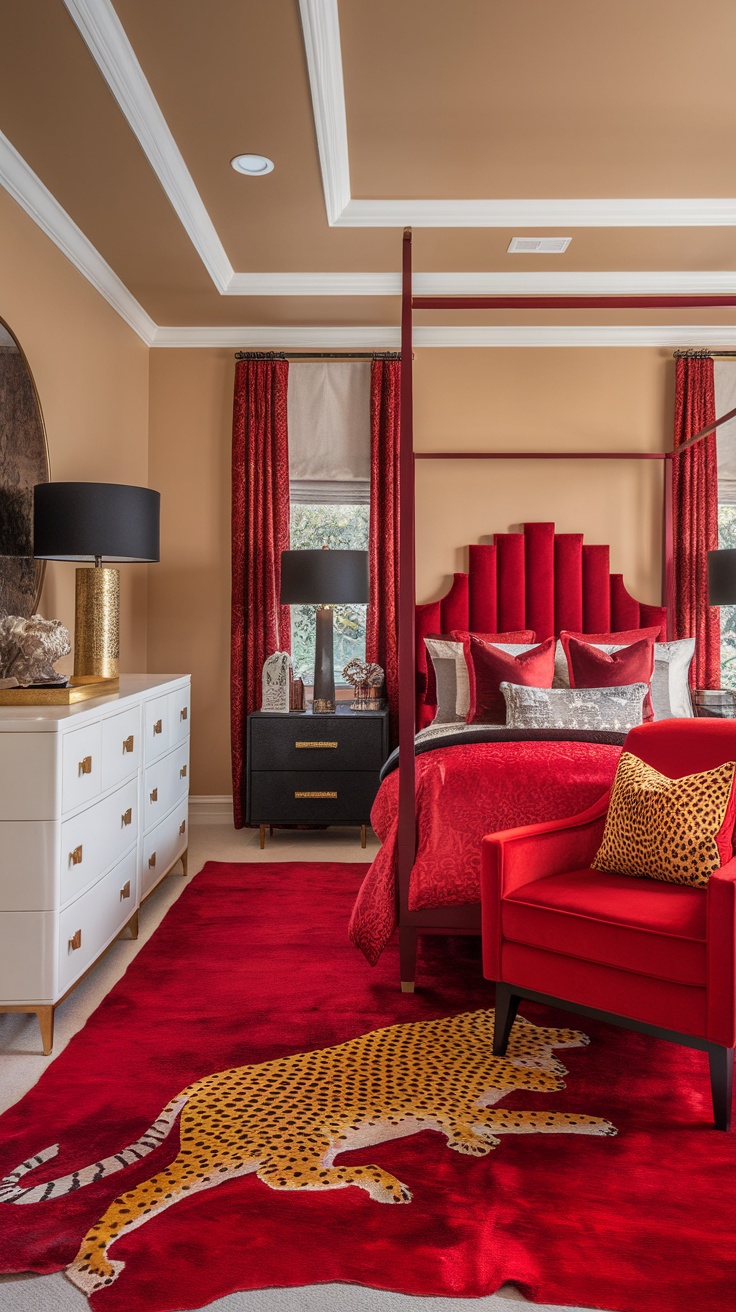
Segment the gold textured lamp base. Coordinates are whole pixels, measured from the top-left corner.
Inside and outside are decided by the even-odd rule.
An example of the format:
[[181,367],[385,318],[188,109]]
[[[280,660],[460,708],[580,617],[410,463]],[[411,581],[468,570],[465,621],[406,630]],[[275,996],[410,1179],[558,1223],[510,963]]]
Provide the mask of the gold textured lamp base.
[[117,678],[119,673],[119,571],[111,567],[77,568],[76,575],[74,662],[74,680],[91,679],[104,680]]

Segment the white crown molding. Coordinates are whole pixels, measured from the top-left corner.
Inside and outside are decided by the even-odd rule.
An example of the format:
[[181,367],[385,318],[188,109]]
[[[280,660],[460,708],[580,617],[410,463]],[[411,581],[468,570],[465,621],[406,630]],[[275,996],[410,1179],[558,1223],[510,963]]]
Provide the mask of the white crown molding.
[[[494,348],[589,347],[736,348],[736,326],[714,325],[478,326],[434,325],[414,328],[413,346],[427,348],[482,347]],[[392,327],[306,327],[298,328],[257,326],[223,327],[158,327],[152,346],[158,348],[209,348],[266,350],[313,349],[339,349],[394,350],[400,348],[400,329]]]
[[165,192],[218,290],[222,293],[226,291],[233,273],[229,259],[131,45],[110,0],[63,0],[67,9],[127,121],[138,140]]
[[366,227],[494,228],[527,227],[649,227],[734,226],[736,222],[736,198],[663,198],[641,199],[612,198],[606,199],[453,200],[350,200],[335,222],[335,226]]
[[0,132],[0,184],[88,281],[148,346],[152,345],[157,329],[155,323],[84,234],[3,134]]
[[347,127],[337,0],[299,0],[314,119],[328,222],[332,226],[338,224],[351,199]]
[[333,273],[267,272],[263,273],[235,273],[225,294],[244,296],[396,296],[401,294],[401,273],[365,273],[357,272]]
[[[559,295],[736,295],[736,271],[557,271],[532,272],[474,272],[414,273],[413,284],[414,295]],[[226,294],[244,296],[399,296],[401,292],[401,276],[399,272],[351,273],[235,273]]]

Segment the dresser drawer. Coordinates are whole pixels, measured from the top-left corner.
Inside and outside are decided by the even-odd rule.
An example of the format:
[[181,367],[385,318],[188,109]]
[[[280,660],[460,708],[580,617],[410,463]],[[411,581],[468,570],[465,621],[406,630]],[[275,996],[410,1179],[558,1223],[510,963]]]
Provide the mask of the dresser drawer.
[[168,694],[168,709],[170,733],[170,745],[184,742],[189,736],[190,706],[190,691],[187,687]]
[[379,771],[384,762],[383,745],[383,719],[375,718],[308,717],[295,715],[282,718],[270,717],[262,719],[253,716],[250,722],[251,769],[255,770],[328,771],[336,770]]
[[91,800],[99,794],[101,787],[101,726],[99,722],[64,735],[62,746],[62,810],[66,812]]
[[110,717],[102,722],[102,791],[105,791],[137,770],[141,757],[141,731],[140,708],[136,706],[120,714]]
[[109,867],[116,862],[129,847],[136,842],[138,831],[138,781],[136,777],[107,797],[63,823],[61,827],[61,865],[60,902],[62,906],[75,897]]
[[168,695],[148,700],[144,703],[144,752],[143,759],[145,764],[164,754],[170,746],[170,716]]
[[141,897],[145,896],[171,867],[188,845],[188,799],[184,798],[178,806],[153,829],[145,835],[142,846]]
[[138,904],[137,886],[136,853],[134,849],[102,878],[62,912],[59,918],[58,941],[58,994],[63,994],[95,960],[131,917]]
[[251,776],[249,821],[253,823],[366,823],[378,788],[378,773],[361,771],[281,772],[254,771]]
[[158,822],[188,791],[189,753],[189,743],[188,739],[177,748],[146,768],[144,779],[143,814],[143,827],[146,832]]

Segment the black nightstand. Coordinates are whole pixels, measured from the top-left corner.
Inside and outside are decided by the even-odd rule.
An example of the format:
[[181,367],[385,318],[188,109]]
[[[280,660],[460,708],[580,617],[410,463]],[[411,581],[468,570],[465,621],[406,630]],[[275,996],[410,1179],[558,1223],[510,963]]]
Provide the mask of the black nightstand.
[[379,772],[389,753],[389,730],[388,711],[354,711],[340,705],[334,714],[314,714],[311,709],[305,712],[255,712],[247,717],[247,779],[246,822],[260,825],[261,849],[265,846],[265,825],[303,823],[361,825],[361,846],[366,847],[366,830],[372,805],[379,785]]
[[732,689],[709,689],[707,690],[696,690],[693,695],[693,705],[695,716],[705,718],[736,718],[736,692]]

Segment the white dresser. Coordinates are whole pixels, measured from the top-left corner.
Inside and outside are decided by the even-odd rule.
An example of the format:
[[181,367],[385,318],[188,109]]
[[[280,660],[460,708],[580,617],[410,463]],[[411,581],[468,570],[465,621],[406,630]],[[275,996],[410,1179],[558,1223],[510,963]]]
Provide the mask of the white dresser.
[[126,927],[136,937],[138,905],[180,859],[187,874],[190,700],[189,676],[121,675],[119,695],[63,707],[0,707],[0,1011],[35,1011],[38,1015],[45,1055],[52,1050],[54,1008]]

